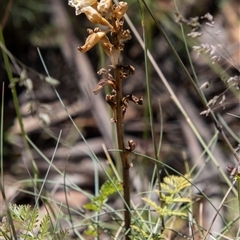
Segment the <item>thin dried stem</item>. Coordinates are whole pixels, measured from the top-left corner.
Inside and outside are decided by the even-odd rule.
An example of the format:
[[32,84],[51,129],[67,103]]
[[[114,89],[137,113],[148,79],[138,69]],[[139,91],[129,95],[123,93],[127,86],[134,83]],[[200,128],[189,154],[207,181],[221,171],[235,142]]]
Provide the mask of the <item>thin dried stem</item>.
[[118,147],[120,151],[120,156],[122,164],[122,175],[123,181],[124,201],[124,210],[125,208],[124,215],[125,222],[126,236],[126,240],[130,240],[130,234],[131,214],[129,209],[130,205],[130,191],[129,172],[130,164],[129,164],[127,155],[125,151],[124,141],[123,124],[122,103],[122,80],[120,74],[120,70],[117,66],[114,70],[115,77],[116,83],[116,123],[117,133]]

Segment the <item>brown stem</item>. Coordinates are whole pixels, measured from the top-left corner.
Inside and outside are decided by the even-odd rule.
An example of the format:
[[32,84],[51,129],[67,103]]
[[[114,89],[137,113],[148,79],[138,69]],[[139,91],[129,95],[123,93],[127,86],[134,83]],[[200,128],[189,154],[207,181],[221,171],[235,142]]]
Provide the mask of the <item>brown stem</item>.
[[120,156],[122,164],[122,175],[123,181],[124,201],[124,215],[126,234],[125,240],[130,240],[130,226],[131,222],[130,203],[130,191],[129,172],[130,164],[129,164],[127,155],[125,151],[124,141],[123,134],[123,125],[122,104],[122,80],[120,74],[120,70],[117,66],[114,71],[115,75],[116,85],[116,110],[117,108],[116,118],[117,122],[116,123],[117,133],[118,147],[120,151]]

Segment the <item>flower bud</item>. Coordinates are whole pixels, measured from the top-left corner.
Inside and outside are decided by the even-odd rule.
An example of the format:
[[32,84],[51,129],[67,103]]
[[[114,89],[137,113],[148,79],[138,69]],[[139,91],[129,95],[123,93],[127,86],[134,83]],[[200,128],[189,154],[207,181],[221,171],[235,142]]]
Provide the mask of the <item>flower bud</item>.
[[95,24],[99,24],[110,27],[111,29],[113,28],[111,24],[104,18],[93,8],[89,6],[87,7],[85,7],[81,9],[81,12],[85,13],[85,14],[89,21]]
[[132,38],[129,30],[123,30],[125,31],[121,31],[119,34],[119,39],[122,41],[126,41],[131,39]]
[[95,45],[105,36],[106,32],[92,32],[94,33],[90,34],[86,40],[84,45],[83,46],[78,48],[79,51],[83,53],[87,52],[89,50]]
[[104,17],[109,17],[112,13],[111,9],[112,7],[112,0],[100,0],[100,2],[98,4],[97,9],[100,14],[106,16]]
[[125,2],[120,2],[114,7],[113,12],[114,14],[117,19],[121,19],[126,12],[128,7],[128,4]]

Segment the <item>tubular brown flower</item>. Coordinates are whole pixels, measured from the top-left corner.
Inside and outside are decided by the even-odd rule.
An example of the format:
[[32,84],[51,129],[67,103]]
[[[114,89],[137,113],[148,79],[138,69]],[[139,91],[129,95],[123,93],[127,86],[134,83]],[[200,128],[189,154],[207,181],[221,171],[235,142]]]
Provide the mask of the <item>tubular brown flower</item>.
[[81,10],[81,12],[85,13],[85,14],[89,21],[95,24],[99,24],[110,27],[112,29],[113,27],[106,19],[102,17],[100,13],[96,12],[98,11],[96,10],[92,7],[90,6],[86,6],[88,7],[83,7]]
[[111,61],[112,66],[115,67],[118,63],[120,55],[121,50],[120,49],[116,49],[113,44],[109,41],[109,38],[105,35],[100,41],[100,43],[104,51],[109,57]]
[[125,2],[120,2],[116,5],[114,5],[113,12],[114,16],[118,19],[121,19],[126,12],[128,8],[128,4]]
[[85,43],[82,47],[78,47],[78,50],[83,53],[87,52],[88,51],[95,45],[105,36],[106,32],[100,31],[98,32],[92,32],[88,37],[85,42]]

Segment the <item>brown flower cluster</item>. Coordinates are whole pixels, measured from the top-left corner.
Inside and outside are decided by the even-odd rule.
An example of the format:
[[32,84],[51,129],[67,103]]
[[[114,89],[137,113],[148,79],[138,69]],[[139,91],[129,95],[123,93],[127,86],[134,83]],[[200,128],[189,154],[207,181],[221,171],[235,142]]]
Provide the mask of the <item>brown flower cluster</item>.
[[101,1],[93,0],[69,0],[68,4],[76,9],[75,14],[78,15],[84,13],[90,22],[103,26],[103,30],[98,27],[94,29],[87,29],[88,35],[84,45],[78,48],[82,53],[85,53],[98,43],[100,43],[105,53],[110,57],[111,63],[114,67],[118,64],[118,61],[120,54],[124,47],[123,42],[127,40],[131,39],[130,30],[123,30],[123,24],[124,20],[123,17],[127,10],[128,6],[126,2],[120,2],[117,4],[113,4],[111,0],[99,0]]
[[[106,97],[106,101],[109,105],[111,108],[113,112],[112,122],[116,122],[117,120],[117,113],[116,113],[118,110],[116,106],[117,105],[116,101],[117,101],[116,97],[117,91],[116,82],[114,78],[110,72],[111,68],[108,70],[103,68],[98,71],[98,74],[103,76],[103,77],[93,91],[95,95],[96,94],[100,93],[99,92],[103,87],[108,85],[112,89],[111,94],[107,94]],[[128,105],[129,101],[130,101],[138,105],[142,105],[143,103],[143,99],[142,97],[138,98],[131,94],[129,94],[122,98],[121,105],[122,116],[124,117],[125,114],[128,107]],[[134,73],[134,69],[132,66],[128,65],[117,65],[117,68],[120,68],[120,80],[127,77],[129,75],[133,75]]]

